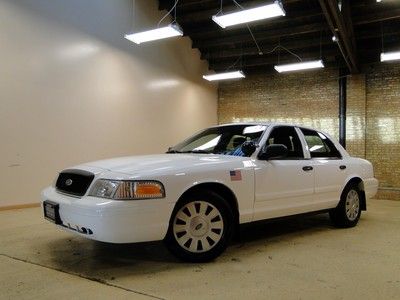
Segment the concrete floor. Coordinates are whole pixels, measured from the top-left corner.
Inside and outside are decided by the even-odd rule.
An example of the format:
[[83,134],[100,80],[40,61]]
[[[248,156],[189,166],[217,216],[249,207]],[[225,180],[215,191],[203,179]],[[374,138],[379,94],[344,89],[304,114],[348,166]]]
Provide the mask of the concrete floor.
[[337,229],[332,227],[326,215],[299,218],[290,220],[252,225],[244,229],[242,241],[233,243],[222,256],[212,263],[202,264],[191,264],[179,262],[166,251],[161,242],[129,245],[112,245],[87,240],[62,231],[42,219],[40,208],[0,212],[0,299],[74,299],[78,298],[119,299],[207,299],[211,298],[248,299],[400,299],[400,201],[371,200],[368,212],[364,213],[357,228]]

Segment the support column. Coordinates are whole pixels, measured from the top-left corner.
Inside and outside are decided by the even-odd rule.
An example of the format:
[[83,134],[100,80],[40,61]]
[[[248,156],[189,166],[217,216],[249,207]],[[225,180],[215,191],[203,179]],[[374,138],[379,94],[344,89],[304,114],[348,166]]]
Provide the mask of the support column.
[[339,75],[339,141],[341,145],[345,148],[346,148],[346,108],[347,102],[346,104],[347,92],[347,82],[346,73],[342,70],[340,70]]

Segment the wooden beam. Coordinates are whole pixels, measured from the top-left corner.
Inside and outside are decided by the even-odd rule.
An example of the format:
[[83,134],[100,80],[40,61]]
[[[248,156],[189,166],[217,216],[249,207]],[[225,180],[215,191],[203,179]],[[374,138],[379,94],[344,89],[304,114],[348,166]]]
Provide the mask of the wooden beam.
[[[260,32],[254,32],[254,35],[257,41],[261,42],[260,41],[277,38],[276,39],[286,36],[293,36],[315,32],[319,32],[327,28],[325,22],[321,23],[316,23],[293,27],[286,27],[275,29],[268,30]],[[193,48],[208,48],[225,46],[234,44],[239,42],[240,43],[252,42],[253,40],[249,32],[244,34],[234,35],[230,35],[225,37],[209,39],[199,40],[201,39],[194,39],[193,44]]]
[[[220,7],[220,0],[180,0],[178,4],[178,11],[185,12],[192,12],[202,10],[212,9]],[[171,8],[175,1],[176,0],[159,0],[159,10],[167,10]],[[284,6],[288,4],[296,3],[300,3],[305,0],[282,0]],[[223,0],[223,8],[232,4],[232,0]],[[258,2],[261,3],[265,3],[265,0],[253,0],[254,3]],[[238,3],[243,4],[245,2],[242,1]],[[246,3],[249,2],[251,1],[246,1]]]
[[[349,36],[349,32],[352,32],[353,28],[346,28],[346,23],[349,27],[352,21],[348,19],[349,14],[340,12],[337,1],[335,0],[319,0],[320,5],[325,16],[327,22],[332,32],[338,39],[337,43],[344,59],[351,73],[358,73],[358,64],[356,51],[355,47],[355,43],[352,42],[352,37]],[[345,9],[349,7],[348,5],[343,5],[341,9]],[[344,2],[349,0],[343,0]]]
[[[295,57],[282,51],[281,51],[279,57],[277,53],[267,55],[247,57],[243,57],[242,61],[239,60],[236,65],[236,68],[256,67],[259,66],[274,65],[278,64],[278,56],[279,58],[279,63],[290,63],[299,62],[299,60]],[[224,60],[218,59],[216,60],[209,60],[209,68],[218,71],[225,70],[233,65],[237,59],[232,59]],[[333,62],[336,60],[336,56],[341,54],[335,49],[330,49],[328,50],[324,50],[323,55],[324,62]],[[310,52],[311,51],[303,53],[300,55],[303,61],[319,59],[320,55],[320,51],[316,51]]]
[[[315,9],[311,10],[307,9],[288,14],[287,16],[275,18],[249,25],[253,32],[268,30],[275,28],[300,26],[300,25],[324,22],[324,17],[319,9]],[[195,21],[195,18],[189,18],[187,23],[183,22],[179,17],[177,22],[182,25],[184,29],[184,33],[194,39],[208,39],[221,37],[223,35],[232,35],[247,34],[248,30],[245,26],[241,26],[234,28],[221,29],[218,25],[211,21],[211,17],[208,15],[207,21],[201,24]]]
[[[201,59],[217,59],[233,57],[238,57],[242,55],[258,55],[258,49],[253,45],[244,47],[239,43],[232,49],[223,48],[210,50],[208,49],[200,49],[202,54],[201,55]],[[330,35],[321,36],[323,37],[318,36],[320,35],[304,39],[295,39],[281,40],[280,44],[290,50],[294,50],[308,48],[312,47],[327,46],[334,45]],[[267,53],[268,52],[278,45],[278,40],[276,39],[263,43],[259,43],[260,46],[263,52]],[[284,51],[281,49],[282,53]]]
[[[212,16],[219,12],[220,8],[219,6],[208,10],[198,10],[193,12],[183,13],[185,12],[180,13],[179,10],[177,14],[178,22],[182,25],[186,23],[196,23],[210,21]],[[286,20],[291,19],[297,17],[305,17],[311,15],[320,15],[322,14],[319,7],[312,8],[308,7],[293,7],[288,4],[285,8],[286,13],[286,17],[277,17],[264,22],[264,23],[268,23],[272,22],[276,20]],[[254,1],[242,2],[245,8],[249,7],[250,8],[255,7],[261,4],[265,4],[265,0],[260,0]],[[233,4],[229,5],[223,6],[223,13],[235,12],[239,11],[238,7]]]
[[392,10],[373,12],[368,14],[365,14],[354,16],[354,25],[358,26],[367,24],[380,22],[385,21],[396,19],[400,19],[400,8],[396,9],[392,9]]

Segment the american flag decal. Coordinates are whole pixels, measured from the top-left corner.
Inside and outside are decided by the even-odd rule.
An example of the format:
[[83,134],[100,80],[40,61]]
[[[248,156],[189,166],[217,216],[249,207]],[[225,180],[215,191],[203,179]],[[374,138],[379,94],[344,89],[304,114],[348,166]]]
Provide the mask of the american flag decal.
[[231,171],[229,172],[230,174],[231,181],[240,181],[242,180],[241,171]]

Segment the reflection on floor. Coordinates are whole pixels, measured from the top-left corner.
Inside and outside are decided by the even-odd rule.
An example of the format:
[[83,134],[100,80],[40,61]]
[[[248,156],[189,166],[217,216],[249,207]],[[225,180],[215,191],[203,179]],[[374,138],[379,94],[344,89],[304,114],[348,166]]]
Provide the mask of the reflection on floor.
[[62,298],[81,297],[147,299],[155,298],[168,299],[208,298],[253,299],[279,298],[300,299],[360,298],[367,299],[394,299],[400,295],[400,258],[399,254],[400,202],[379,200],[373,200],[369,202],[368,213],[364,213],[358,226],[352,229],[337,229],[331,226],[327,215],[304,217],[271,223],[256,224],[243,228],[241,240],[232,244],[222,256],[212,263],[202,264],[182,263],[169,254],[161,242],[121,245],[106,244],[84,239],[60,230],[42,219],[40,208],[34,208],[0,212],[0,298]]

